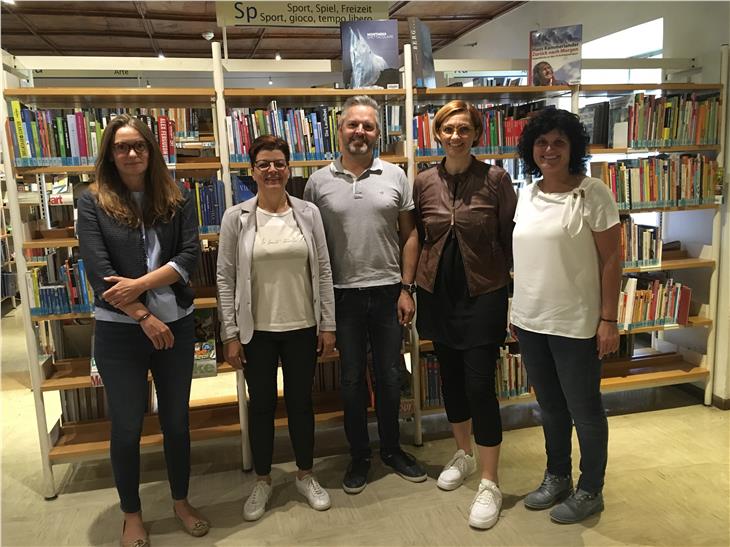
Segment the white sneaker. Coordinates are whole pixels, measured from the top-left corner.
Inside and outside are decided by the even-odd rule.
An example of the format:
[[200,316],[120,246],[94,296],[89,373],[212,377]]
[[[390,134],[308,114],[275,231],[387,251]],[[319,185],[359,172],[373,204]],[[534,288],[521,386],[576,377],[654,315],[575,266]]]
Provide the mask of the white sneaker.
[[493,481],[486,479],[482,479],[479,486],[477,493],[472,503],[468,522],[470,526],[481,529],[488,529],[495,525],[499,517],[502,503],[502,494],[498,487]]
[[468,455],[460,448],[448,463],[446,464],[438,478],[437,485],[441,489],[449,491],[458,488],[477,468],[476,460],[473,455]]
[[266,505],[271,496],[272,491],[272,487],[268,482],[256,480],[252,492],[244,504],[243,516],[246,521],[255,521],[262,517],[266,509]]
[[331,505],[330,497],[327,491],[323,489],[313,475],[309,474],[300,480],[297,476],[295,481],[298,492],[305,497],[312,508],[319,511],[323,511],[329,509]]

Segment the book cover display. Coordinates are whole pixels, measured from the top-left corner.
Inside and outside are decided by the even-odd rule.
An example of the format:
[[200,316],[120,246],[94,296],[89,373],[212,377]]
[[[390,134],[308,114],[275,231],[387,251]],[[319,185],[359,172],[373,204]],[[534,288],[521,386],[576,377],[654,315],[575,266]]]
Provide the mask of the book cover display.
[[372,21],[354,21],[342,22],[340,26],[342,50],[343,70],[343,79],[346,86],[351,89],[364,88],[398,88],[400,79],[399,70],[400,63],[398,53],[398,37],[397,20],[374,20]]
[[566,85],[580,83],[581,65],[582,24],[542,29],[530,32],[529,47],[529,57],[530,79],[531,85],[538,86]]
[[413,62],[413,82],[416,87],[435,88],[436,82],[434,64],[430,31],[427,25],[422,22],[418,17],[409,17],[408,20]]

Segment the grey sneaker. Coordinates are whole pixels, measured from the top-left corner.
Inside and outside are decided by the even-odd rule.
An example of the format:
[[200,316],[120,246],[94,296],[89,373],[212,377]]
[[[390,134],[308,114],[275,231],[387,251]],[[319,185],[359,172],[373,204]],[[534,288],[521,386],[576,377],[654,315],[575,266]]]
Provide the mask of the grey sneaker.
[[573,493],[573,484],[571,476],[562,476],[554,475],[546,471],[542,483],[538,488],[527,495],[524,500],[524,504],[527,508],[538,510],[550,508],[556,503],[562,501]]
[[562,503],[553,508],[550,513],[550,516],[553,521],[563,524],[570,524],[577,523],[594,514],[603,511],[604,505],[602,493],[591,494],[579,488],[575,493],[570,496]]

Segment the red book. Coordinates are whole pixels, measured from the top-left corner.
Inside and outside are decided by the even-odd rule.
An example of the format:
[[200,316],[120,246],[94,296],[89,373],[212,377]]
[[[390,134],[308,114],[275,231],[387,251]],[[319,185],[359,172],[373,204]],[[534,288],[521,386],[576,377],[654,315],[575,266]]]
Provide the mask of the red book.
[[83,112],[77,111],[75,113],[77,132],[77,138],[79,146],[79,153],[80,157],[84,158],[89,156],[88,151],[87,137],[86,126],[85,120]]
[[160,115],[157,120],[158,124],[158,138],[161,151],[166,163],[170,161],[169,157],[168,144],[169,140],[168,133],[168,120],[167,116]]
[[686,325],[688,322],[691,299],[691,288],[683,284],[679,289],[679,302],[677,316],[677,323],[681,325]]

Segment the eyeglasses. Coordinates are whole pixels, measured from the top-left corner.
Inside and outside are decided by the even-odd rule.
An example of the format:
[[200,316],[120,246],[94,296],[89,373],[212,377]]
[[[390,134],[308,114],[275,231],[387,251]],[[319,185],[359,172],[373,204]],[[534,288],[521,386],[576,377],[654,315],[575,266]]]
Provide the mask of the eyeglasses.
[[271,161],[263,160],[259,160],[254,163],[254,167],[260,171],[265,171],[269,169],[271,165],[277,170],[284,170],[289,166],[285,160],[269,160]]
[[128,155],[130,150],[134,150],[137,155],[142,154],[148,152],[148,144],[144,141],[138,141],[131,143],[124,142],[114,143],[112,146],[113,154],[125,156]]
[[469,136],[473,131],[474,133],[474,128],[470,126],[462,126],[456,127],[448,125],[440,127],[440,132],[448,136],[452,136],[455,132],[461,137],[465,137]]

